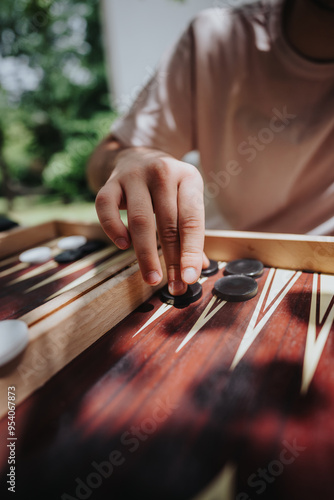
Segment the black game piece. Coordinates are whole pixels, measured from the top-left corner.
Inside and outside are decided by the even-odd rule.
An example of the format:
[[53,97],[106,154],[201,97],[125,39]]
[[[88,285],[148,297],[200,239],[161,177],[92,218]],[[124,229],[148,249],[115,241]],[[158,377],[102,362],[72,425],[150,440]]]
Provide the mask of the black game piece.
[[202,277],[206,277],[211,276],[217,274],[219,269],[218,266],[218,262],[210,259],[210,263],[208,267],[206,269],[202,269],[201,274]]
[[173,307],[181,308],[185,307],[199,300],[202,295],[202,287],[200,283],[196,282],[196,283],[189,285],[187,291],[183,295],[175,296],[170,294],[168,290],[168,284],[161,290],[160,298],[162,302],[175,306]]
[[215,282],[214,289],[214,294],[221,299],[226,301],[237,302],[246,301],[256,296],[258,290],[258,286],[256,281],[252,278],[247,276],[241,275],[231,275],[219,279]]
[[99,240],[91,240],[86,243],[75,249],[66,250],[54,257],[54,260],[59,263],[67,263],[76,261],[87,255],[103,248],[107,244],[103,241]]
[[62,252],[54,257],[54,260],[59,263],[67,263],[76,261],[80,259],[83,255],[79,248],[76,249],[66,250]]
[[87,254],[92,253],[101,249],[105,247],[107,243],[101,240],[89,240],[83,245],[79,247],[79,248],[83,254]]
[[264,268],[263,264],[259,261],[254,259],[238,259],[240,260],[235,260],[228,263],[225,268],[224,273],[226,275],[244,275],[249,277],[256,278],[262,276]]
[[19,224],[3,215],[0,215],[0,232],[3,232],[11,229],[15,227],[19,226]]

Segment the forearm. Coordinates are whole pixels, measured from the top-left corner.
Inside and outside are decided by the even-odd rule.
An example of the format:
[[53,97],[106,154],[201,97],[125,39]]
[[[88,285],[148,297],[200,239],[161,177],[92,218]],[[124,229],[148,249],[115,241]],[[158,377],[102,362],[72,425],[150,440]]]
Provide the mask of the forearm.
[[125,149],[126,149],[114,136],[110,134],[99,144],[92,154],[88,162],[87,169],[87,177],[89,185],[94,192],[98,192],[101,187],[106,183],[116,165],[116,159],[119,153]]

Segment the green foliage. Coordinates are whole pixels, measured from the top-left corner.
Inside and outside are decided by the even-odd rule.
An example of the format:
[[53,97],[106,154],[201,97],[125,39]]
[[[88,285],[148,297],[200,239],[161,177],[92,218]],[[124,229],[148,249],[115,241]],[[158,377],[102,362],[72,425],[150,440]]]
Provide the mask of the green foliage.
[[36,183],[38,183],[40,170],[41,172],[43,165],[38,160],[38,156],[34,156],[31,151],[34,138],[33,133],[24,123],[24,113],[20,112],[14,111],[12,115],[9,115],[5,125],[3,128],[4,140],[3,154],[10,168],[10,174],[13,179],[21,180],[24,184],[29,185]]
[[75,198],[85,198],[89,197],[89,192],[87,186],[85,175],[85,165],[96,144],[106,135],[110,126],[111,117],[110,113],[102,113],[94,115],[93,120],[69,122],[67,129],[68,138],[62,151],[55,153],[52,157],[43,173],[44,184],[55,192],[62,193],[64,199],[69,200]]
[[[107,133],[113,116],[108,103],[108,92],[105,75],[101,37],[99,0],[2,0],[0,7],[1,30],[0,41],[0,85],[0,135],[3,139],[3,154],[12,178],[26,184],[37,184],[44,182],[50,188],[63,193],[66,198],[88,191],[84,179],[85,161],[102,135],[101,130]],[[61,162],[64,167],[54,167]]]
[[64,151],[54,154],[43,174],[44,183],[54,191],[62,193],[65,199],[79,196],[86,192],[86,186],[85,179],[83,175],[83,168],[88,158],[87,145],[85,139],[69,139],[66,144]]

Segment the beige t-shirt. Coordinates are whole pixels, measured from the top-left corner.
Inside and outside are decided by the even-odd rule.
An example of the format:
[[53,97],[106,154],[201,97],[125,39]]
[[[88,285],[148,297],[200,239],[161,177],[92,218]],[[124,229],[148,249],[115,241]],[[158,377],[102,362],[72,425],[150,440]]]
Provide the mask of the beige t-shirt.
[[334,63],[323,64],[309,61],[297,54],[288,44],[282,32],[282,0],[257,1],[241,9],[215,8],[203,11],[194,20],[178,42],[162,59],[156,74],[140,94],[129,113],[113,125],[113,132],[126,146],[145,146],[163,150],[180,159],[189,151],[199,150],[205,184],[205,202],[207,206],[215,204],[227,226],[235,229],[283,232],[307,232],[334,216]]

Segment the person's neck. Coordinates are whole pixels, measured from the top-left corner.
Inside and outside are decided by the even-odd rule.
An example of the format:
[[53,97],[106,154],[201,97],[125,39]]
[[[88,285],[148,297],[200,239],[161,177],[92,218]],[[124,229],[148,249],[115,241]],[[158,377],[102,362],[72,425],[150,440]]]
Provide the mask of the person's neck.
[[284,31],[286,37],[291,46],[299,53],[306,58],[314,61],[323,62],[327,62],[334,61],[334,11],[324,9],[319,6],[312,0],[286,0],[283,23]]

